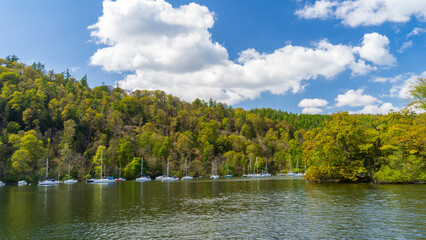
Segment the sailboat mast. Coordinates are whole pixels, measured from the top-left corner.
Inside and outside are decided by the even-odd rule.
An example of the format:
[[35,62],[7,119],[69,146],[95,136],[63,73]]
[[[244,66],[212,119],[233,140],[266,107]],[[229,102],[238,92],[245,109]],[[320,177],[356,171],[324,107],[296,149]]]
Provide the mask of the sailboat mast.
[[187,157],[185,157],[185,177],[187,174]]
[[169,158],[167,161],[167,178],[169,175]]
[[[296,168],[299,169],[298,162],[298,156],[297,159]],[[296,171],[299,172],[299,171],[300,170]]]
[[101,168],[100,175],[100,179],[102,179],[102,162],[103,152],[103,148],[101,151]]
[[267,162],[265,160],[265,173],[267,173]]
[[291,172],[291,157],[290,159],[291,156],[289,154],[289,172]]
[[47,157],[46,164],[46,181],[48,177],[48,159]]
[[143,158],[142,156],[141,163],[141,178],[143,175]]

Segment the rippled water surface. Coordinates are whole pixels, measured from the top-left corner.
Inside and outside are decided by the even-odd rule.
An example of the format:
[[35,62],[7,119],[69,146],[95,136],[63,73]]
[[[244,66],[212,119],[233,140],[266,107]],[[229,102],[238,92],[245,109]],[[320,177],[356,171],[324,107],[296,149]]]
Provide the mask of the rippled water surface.
[[169,239],[426,239],[426,185],[326,184],[314,184],[295,179],[273,177],[268,179],[244,179],[196,180],[185,182],[155,182],[141,183],[130,181],[107,185],[99,185],[82,183],[49,187],[41,187],[34,185],[21,187],[10,185],[0,188],[0,239],[136,239],[150,238]]

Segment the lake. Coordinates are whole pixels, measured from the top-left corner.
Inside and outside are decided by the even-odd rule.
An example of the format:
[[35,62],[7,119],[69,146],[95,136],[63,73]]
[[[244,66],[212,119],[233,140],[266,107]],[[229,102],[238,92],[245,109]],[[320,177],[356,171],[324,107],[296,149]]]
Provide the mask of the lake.
[[80,183],[72,185],[61,184],[57,186],[42,187],[35,184],[28,186],[7,185],[0,188],[0,239],[141,239],[146,238],[169,239],[426,239],[426,185],[325,184],[316,184],[286,177],[272,177],[263,179],[253,179],[239,178],[213,180],[201,179],[184,182],[174,182],[164,183],[155,181],[144,183],[129,181],[109,185]]

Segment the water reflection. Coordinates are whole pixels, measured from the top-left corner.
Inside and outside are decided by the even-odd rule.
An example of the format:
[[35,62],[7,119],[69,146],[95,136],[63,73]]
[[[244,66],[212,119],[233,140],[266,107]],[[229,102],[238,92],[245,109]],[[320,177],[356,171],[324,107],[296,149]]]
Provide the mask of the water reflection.
[[37,186],[30,186],[19,188],[15,186],[7,186],[0,189],[0,235],[6,239],[41,238],[58,238],[77,239],[86,238],[129,239],[152,238],[224,239],[229,238],[262,239],[316,239],[320,238],[329,239],[356,238],[371,239],[395,238],[426,239],[426,213],[425,207],[426,187],[422,185],[322,184],[313,184],[294,179],[276,178],[259,180],[245,179],[201,180],[162,183],[155,181],[143,183],[129,181],[113,184],[88,184],[82,183],[41,188]]

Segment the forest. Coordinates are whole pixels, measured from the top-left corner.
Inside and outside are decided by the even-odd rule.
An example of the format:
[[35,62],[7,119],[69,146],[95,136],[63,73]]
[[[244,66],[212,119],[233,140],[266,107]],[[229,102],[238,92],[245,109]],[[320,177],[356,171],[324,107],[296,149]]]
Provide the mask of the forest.
[[211,100],[207,102],[197,99],[190,103],[161,91],[136,90],[130,91],[118,87],[102,85],[90,89],[86,75],[78,81],[67,71],[60,73],[46,70],[44,65],[40,62],[29,65],[19,62],[19,58],[13,55],[0,60],[0,181],[15,182],[22,179],[34,182],[43,177],[46,159],[49,159],[49,176],[56,179],[77,178],[81,180],[100,176],[100,161],[102,156],[104,175],[132,179],[140,176],[142,157],[144,162],[144,172],[152,177],[163,175],[168,161],[170,165],[170,175],[179,177],[185,174],[185,162],[188,162],[188,175],[207,176],[212,173],[224,175],[228,172],[235,176],[240,176],[255,168],[262,172],[267,168],[270,173],[306,172],[305,179],[315,182],[354,182],[403,183],[426,182],[425,142],[426,138],[425,113],[414,113],[413,106],[426,111],[426,80],[421,78],[412,90],[413,100],[411,107],[384,115],[360,115],[341,112],[330,115],[297,114],[267,108],[248,110],[233,107]]

